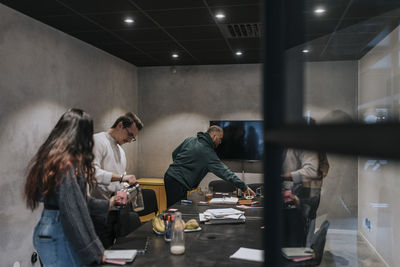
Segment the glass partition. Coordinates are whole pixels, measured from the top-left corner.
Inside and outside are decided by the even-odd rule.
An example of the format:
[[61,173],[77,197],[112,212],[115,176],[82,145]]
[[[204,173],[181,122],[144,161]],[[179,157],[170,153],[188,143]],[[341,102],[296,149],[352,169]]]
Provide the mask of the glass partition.
[[[273,251],[272,242],[279,243],[283,247],[312,247],[316,253],[309,259],[322,266],[400,266],[395,256],[400,247],[400,239],[396,233],[400,220],[396,208],[396,193],[400,188],[397,172],[399,155],[397,137],[400,115],[400,1],[330,1],[287,1],[265,4],[265,14],[273,18],[265,18],[265,56],[264,60],[266,161],[265,178],[267,193],[275,196],[269,200],[276,205],[282,205],[280,211],[266,205],[266,216],[277,216],[281,219],[273,224],[271,232],[266,233],[266,250]],[[268,255],[266,265],[288,263],[293,261]],[[327,154],[329,169],[326,175],[321,174],[322,154]],[[274,18],[276,29],[268,25]],[[281,193],[278,197],[274,193],[279,187]],[[280,184],[275,181],[280,174]]]

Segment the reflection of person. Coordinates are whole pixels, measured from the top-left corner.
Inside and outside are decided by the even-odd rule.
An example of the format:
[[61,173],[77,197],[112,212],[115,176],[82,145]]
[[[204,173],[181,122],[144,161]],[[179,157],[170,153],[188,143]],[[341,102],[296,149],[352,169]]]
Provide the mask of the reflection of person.
[[311,219],[307,235],[307,245],[309,245],[315,229],[315,215],[319,202],[322,183],[322,179],[318,172],[318,168],[319,160],[317,152],[306,151],[297,149],[287,149],[285,155],[283,166],[283,178],[287,181],[293,181],[295,189],[297,184],[302,186],[299,192],[295,192],[301,200],[306,203],[314,197],[313,204],[312,214],[310,214]]
[[[319,204],[322,182],[322,178],[319,172],[319,156],[318,152],[308,151],[297,149],[292,149],[290,148],[285,150],[285,155],[282,168],[283,173],[282,177],[287,181],[293,182],[293,188],[297,188],[299,186],[300,190],[294,192],[302,202],[309,204],[312,203],[312,209],[309,217],[311,220],[309,223],[307,237],[307,245],[310,245],[315,228],[315,218],[317,209]],[[310,117],[310,124],[315,124],[314,120]]]
[[171,206],[176,202],[187,197],[187,191],[197,187],[208,172],[212,172],[217,176],[232,183],[237,187],[244,191],[245,195],[256,195],[252,190],[221,162],[214,149],[221,143],[223,136],[223,130],[218,126],[213,125],[209,128],[207,132],[199,132],[196,137],[192,137],[188,138],[175,149],[172,154],[173,162],[169,167],[165,175],[164,179],[167,198],[167,207]]
[[93,142],[93,122],[88,114],[78,109],[71,109],[62,116],[44,143],[37,152],[31,163],[25,187],[25,196],[28,206],[33,210],[37,207],[40,201],[44,201],[44,209],[40,220],[35,228],[33,240],[35,247],[40,255],[41,260],[45,266],[79,266],[101,262],[104,249],[94,229],[90,214],[106,219],[108,209],[114,205],[114,197],[111,201],[94,199],[86,195],[87,184],[91,185],[95,184],[94,171],[92,164],[93,156],[92,152]]
[[225,151],[222,153],[229,157],[229,159],[239,159],[244,157],[245,150],[244,137],[243,122],[236,122],[232,123],[232,121],[228,126],[224,127],[225,139],[224,143],[221,144],[218,148],[219,151]]
[[258,136],[253,126],[250,126],[249,129],[248,134],[246,138],[247,148],[247,158],[255,159],[259,159],[258,144]]
[[[134,114],[129,112],[119,117],[107,132],[101,132],[94,135],[94,141],[95,143],[93,151],[94,155],[95,176],[98,184],[91,192],[92,196],[101,199],[109,199],[121,182],[127,182],[131,184],[137,183],[135,175],[125,175],[126,163],[125,153],[121,146],[122,145],[136,140],[138,132],[142,129],[143,125],[139,118]],[[109,247],[113,244],[118,232],[120,210],[112,210],[109,213],[106,223],[93,217],[94,224],[97,232],[105,248]],[[139,219],[136,213],[137,221]]]
[[311,188],[320,190],[322,182],[318,173],[318,163],[319,161],[317,152],[313,152],[296,149],[287,149],[285,155],[283,166],[283,178],[288,181],[293,181],[296,185],[296,183],[301,184],[303,188]]

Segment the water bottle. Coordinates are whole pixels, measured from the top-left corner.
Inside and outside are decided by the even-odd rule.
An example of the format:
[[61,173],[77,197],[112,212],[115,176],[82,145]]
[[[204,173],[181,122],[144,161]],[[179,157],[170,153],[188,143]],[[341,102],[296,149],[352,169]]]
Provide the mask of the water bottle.
[[139,212],[143,210],[144,210],[144,204],[142,192],[140,187],[139,184],[136,184],[137,194],[136,201],[134,205],[134,210],[135,212]]
[[170,250],[171,254],[178,255],[183,254],[185,251],[184,229],[184,224],[182,220],[182,215],[180,212],[176,212],[175,215],[174,221],[172,227],[172,237],[171,241]]

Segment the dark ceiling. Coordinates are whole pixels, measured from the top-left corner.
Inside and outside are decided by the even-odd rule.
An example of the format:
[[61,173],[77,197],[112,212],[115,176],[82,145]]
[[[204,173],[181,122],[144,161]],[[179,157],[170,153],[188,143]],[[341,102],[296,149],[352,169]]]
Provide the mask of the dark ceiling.
[[[256,63],[261,63],[261,0],[0,0],[0,2],[40,21],[138,66],[187,65]],[[359,59],[375,45],[386,34],[399,24],[400,0],[327,0],[323,1],[305,0],[301,14],[305,17],[305,35],[296,33],[295,21],[288,15],[288,24],[292,29],[286,41],[287,48],[297,46],[301,50],[305,48],[311,50],[306,55],[308,61],[331,60],[350,60]],[[319,16],[312,11],[321,4],[327,11]],[[222,21],[214,17],[219,12],[223,12],[226,16]],[[132,18],[135,22],[129,25],[123,21],[127,17]],[[285,0],[289,11],[291,2],[300,0]],[[179,54],[179,58],[172,58],[173,53]],[[243,52],[241,56],[234,54],[239,50]]]

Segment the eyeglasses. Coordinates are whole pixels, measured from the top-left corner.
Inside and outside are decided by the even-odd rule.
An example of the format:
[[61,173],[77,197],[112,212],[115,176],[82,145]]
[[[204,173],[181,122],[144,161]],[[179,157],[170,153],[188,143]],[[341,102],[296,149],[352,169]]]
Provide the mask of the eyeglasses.
[[127,131],[128,135],[128,138],[132,139],[131,140],[131,142],[135,142],[136,140],[136,139],[133,133],[129,132],[130,131],[126,128],[123,128]]

